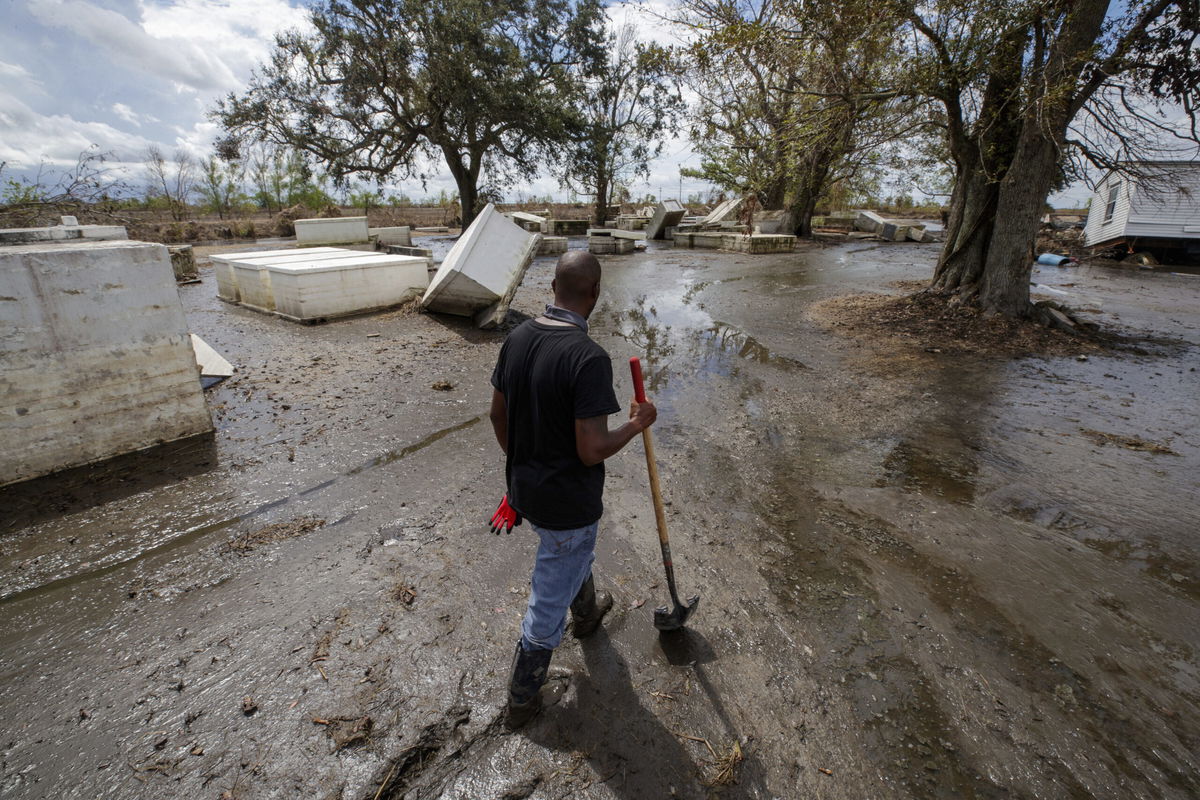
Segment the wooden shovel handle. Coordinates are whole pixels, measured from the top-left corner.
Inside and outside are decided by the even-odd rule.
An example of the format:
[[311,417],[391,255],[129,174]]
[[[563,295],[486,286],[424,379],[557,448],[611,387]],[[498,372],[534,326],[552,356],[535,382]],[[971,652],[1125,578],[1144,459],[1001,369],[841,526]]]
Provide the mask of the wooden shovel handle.
[[[642,432],[644,446],[660,543],[663,548],[663,553],[669,568],[669,541],[664,507],[662,499],[653,441],[650,429],[646,428]],[[641,403],[646,402],[646,398],[640,361],[638,357],[630,357],[630,366],[636,402]]]

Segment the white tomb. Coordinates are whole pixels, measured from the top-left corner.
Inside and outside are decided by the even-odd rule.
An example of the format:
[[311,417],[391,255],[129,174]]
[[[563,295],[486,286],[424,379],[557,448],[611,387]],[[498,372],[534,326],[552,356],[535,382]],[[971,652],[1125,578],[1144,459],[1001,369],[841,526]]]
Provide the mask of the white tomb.
[[348,217],[299,219],[294,222],[297,245],[327,245],[365,243],[369,241],[369,230],[366,216]]
[[50,242],[0,247],[0,360],[4,365],[0,388],[0,419],[4,445],[0,450],[0,485],[22,480],[213,430],[197,371],[197,366],[167,249],[159,244],[122,240],[86,242]]
[[391,307],[420,296],[428,284],[427,259],[417,256],[390,255],[334,248],[310,248],[297,250],[239,253],[216,256],[232,276],[239,303],[253,309],[272,313],[297,322],[312,322]]
[[644,239],[663,239],[667,228],[678,225],[686,213],[686,209],[677,200],[670,199],[657,203],[653,215],[646,226]]
[[744,199],[740,197],[736,197],[726,200],[720,204],[701,220],[701,226],[716,225],[735,218],[740,209]]
[[217,294],[221,299],[235,303],[240,301],[240,292],[234,270],[231,262],[235,260],[242,261],[253,259],[265,259],[273,257],[292,256],[299,254],[304,258],[309,258],[312,254],[320,252],[348,252],[330,247],[299,249],[294,248],[265,251],[250,251],[222,254],[214,254],[210,257],[217,283]]
[[128,240],[127,232],[125,226],[111,225],[64,225],[50,227],[0,229],[0,244],[81,240],[99,241]]
[[378,246],[394,245],[412,247],[411,226],[394,226],[390,227],[368,228],[369,237],[375,241]]
[[476,218],[443,259],[422,300],[422,306],[427,310],[463,316],[473,316],[477,325],[484,328],[496,327],[506,314],[512,298],[536,252],[540,235],[526,231],[497,211],[490,203]]

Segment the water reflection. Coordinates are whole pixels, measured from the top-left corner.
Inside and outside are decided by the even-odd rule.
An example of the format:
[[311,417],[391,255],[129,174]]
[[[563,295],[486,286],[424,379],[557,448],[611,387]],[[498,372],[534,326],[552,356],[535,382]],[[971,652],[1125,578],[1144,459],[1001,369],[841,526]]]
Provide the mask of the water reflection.
[[684,278],[680,283],[652,293],[634,296],[626,306],[620,307],[619,300],[603,300],[593,318],[593,327],[596,331],[617,336],[627,341],[643,360],[647,384],[652,392],[660,392],[668,387],[668,375],[740,377],[746,362],[778,368],[789,372],[809,368],[801,361],[775,351],[747,332],[729,323],[713,319],[696,299],[702,291],[722,281],[699,281]]

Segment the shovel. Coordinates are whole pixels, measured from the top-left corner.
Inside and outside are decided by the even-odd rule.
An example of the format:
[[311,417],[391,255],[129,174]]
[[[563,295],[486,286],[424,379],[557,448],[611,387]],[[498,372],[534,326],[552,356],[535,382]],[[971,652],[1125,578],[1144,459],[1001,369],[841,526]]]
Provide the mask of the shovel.
[[[698,605],[699,595],[691,597],[686,605],[680,602],[677,592],[664,508],[662,499],[651,431],[647,427],[642,432],[659,538],[665,572],[673,608],[664,606],[654,609],[654,625],[660,631],[667,632],[681,629]],[[646,398],[640,362],[637,357],[630,357],[630,365],[636,401],[643,404]]]

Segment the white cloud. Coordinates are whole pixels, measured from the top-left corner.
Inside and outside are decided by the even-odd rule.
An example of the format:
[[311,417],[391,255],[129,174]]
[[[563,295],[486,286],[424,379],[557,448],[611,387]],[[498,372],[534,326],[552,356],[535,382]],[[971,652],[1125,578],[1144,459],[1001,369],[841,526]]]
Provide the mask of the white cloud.
[[29,10],[44,25],[66,29],[100,47],[105,57],[132,71],[168,79],[182,86],[201,91],[221,90],[237,84],[237,80],[227,65],[185,38],[159,38],[150,35],[142,26],[117,12],[78,0],[33,0]]
[[136,126],[140,127],[141,123],[139,115],[135,113],[131,107],[123,103],[118,102],[113,104],[111,110],[120,118]]
[[0,161],[7,162],[11,168],[35,169],[42,162],[54,167],[66,167],[74,165],[80,153],[94,146],[105,152],[112,152],[119,161],[136,161],[139,153],[149,145],[150,141],[138,135],[129,134],[103,122],[82,121],[65,114],[46,115],[35,111],[14,95],[0,88]]
[[43,25],[66,29],[99,47],[104,57],[136,73],[174,82],[179,89],[207,93],[240,89],[251,68],[269,53],[274,32],[306,24],[306,12],[292,7],[284,0],[242,0],[238,2],[210,2],[206,0],[189,0],[166,6],[142,4],[140,20],[133,20],[117,12],[82,0],[32,0],[28,9]]
[[200,157],[209,153],[218,129],[204,117],[217,95],[242,89],[255,65],[269,57],[276,32],[309,26],[307,11],[280,0],[133,0],[120,11],[99,5],[104,0],[30,0],[24,7],[26,32],[8,31],[26,39],[41,27],[53,50],[27,50],[12,63],[0,60],[0,161],[7,161],[9,170],[30,174],[42,163],[63,168],[74,164],[80,152],[94,146],[114,153],[135,173],[140,171],[141,152],[154,143],[170,154],[178,148]]

